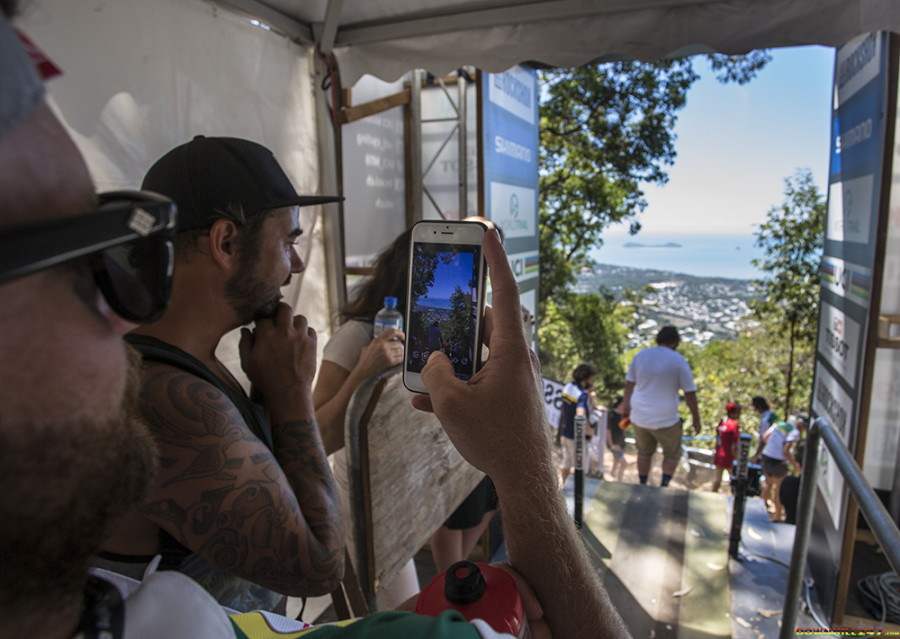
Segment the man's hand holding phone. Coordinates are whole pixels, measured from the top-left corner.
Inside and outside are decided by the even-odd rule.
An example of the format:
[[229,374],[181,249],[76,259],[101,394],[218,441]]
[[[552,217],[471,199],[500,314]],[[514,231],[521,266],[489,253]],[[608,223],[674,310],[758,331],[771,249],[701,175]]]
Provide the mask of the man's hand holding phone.
[[484,333],[491,350],[485,365],[467,381],[459,380],[449,359],[442,352],[432,352],[420,376],[430,395],[418,395],[411,400],[418,409],[434,411],[457,450],[472,464],[489,475],[495,484],[503,514],[506,543],[511,564],[533,590],[543,612],[541,632],[548,630],[556,637],[594,636],[629,637],[630,633],[613,607],[588,558],[557,487],[556,472],[551,460],[550,431],[543,405],[539,362],[526,342],[517,286],[496,232],[488,232],[484,239],[484,251],[490,271],[493,290],[492,324]]
[[428,393],[421,379],[421,371],[429,356],[436,352],[444,353],[450,360],[458,379],[469,380],[480,366],[486,270],[482,246],[487,227],[481,222],[423,221],[412,227],[407,292],[406,348],[403,375],[404,386],[415,392]]
[[430,395],[413,397],[414,407],[435,413],[454,445],[469,462],[492,477],[496,484],[509,474],[521,479],[523,460],[544,460],[549,464],[550,451],[546,418],[540,394],[540,369],[537,357],[525,341],[517,286],[496,231],[485,233],[484,252],[491,273],[493,304],[490,322],[485,322],[485,342],[490,348],[489,359],[467,383],[458,379],[448,358],[439,351],[431,354],[421,374],[422,380]]

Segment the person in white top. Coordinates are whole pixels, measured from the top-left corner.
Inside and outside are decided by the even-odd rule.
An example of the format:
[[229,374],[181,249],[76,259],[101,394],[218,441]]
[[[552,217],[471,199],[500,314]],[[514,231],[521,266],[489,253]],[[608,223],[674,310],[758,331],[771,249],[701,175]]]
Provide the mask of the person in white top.
[[757,452],[750,460],[754,463],[760,463],[765,477],[765,484],[761,495],[766,502],[771,521],[784,521],[785,513],[780,498],[780,487],[783,480],[792,469],[799,474],[801,469],[800,463],[793,457],[793,446],[807,431],[809,418],[805,413],[790,417],[787,421],[776,422],[768,428],[761,441],[761,452]]
[[758,430],[759,438],[762,439],[762,437],[771,425],[778,421],[775,411],[771,409],[769,404],[765,398],[761,396],[756,396],[752,398],[751,403],[754,409],[760,417]]
[[686,359],[676,351],[681,339],[675,326],[663,326],[656,336],[657,347],[643,349],[633,359],[627,373],[622,408],[622,415],[629,418],[634,428],[637,451],[637,461],[640,482],[646,485],[653,457],[658,445],[662,448],[663,456],[661,486],[667,486],[681,456],[681,442],[683,434],[683,422],[679,412],[679,390],[684,391],[684,398],[691,412],[695,434],[700,433],[701,425],[696,394],[696,388],[691,369]]

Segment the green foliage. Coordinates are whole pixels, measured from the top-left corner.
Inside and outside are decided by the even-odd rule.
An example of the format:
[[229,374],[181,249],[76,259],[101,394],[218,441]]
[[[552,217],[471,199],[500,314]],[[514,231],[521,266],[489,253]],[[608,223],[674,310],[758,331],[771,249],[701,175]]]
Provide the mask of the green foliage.
[[[539,72],[540,92],[539,206],[541,274],[539,288],[541,305],[574,282],[574,273],[586,263],[589,250],[602,244],[602,231],[612,223],[628,223],[633,234],[641,228],[635,216],[646,207],[642,184],[664,184],[669,179],[664,167],[674,164],[676,113],[685,106],[689,88],[699,77],[690,58],[653,62],[619,62],[588,65],[571,69],[552,69]],[[720,82],[748,83],[772,58],[766,51],[755,51],[743,56],[707,56]]]
[[[759,320],[767,322],[795,348],[814,345],[817,332],[820,263],[823,252],[826,202],[816,187],[810,169],[800,169],[793,177],[785,179],[784,201],[781,206],[770,209],[756,236],[756,245],[764,250],[764,257],[752,262],[768,275],[754,282],[760,298],[749,305]],[[793,409],[792,394],[795,387],[795,355],[793,349],[788,349],[784,363],[786,383],[783,405],[785,413]]]
[[[715,436],[715,428],[725,416],[725,405],[730,401],[738,402],[745,407],[740,420],[742,432],[757,434],[759,420],[750,403],[752,396],[759,395],[767,397],[779,415],[786,415],[780,400],[786,393],[784,366],[790,350],[789,340],[770,322],[744,331],[734,340],[711,342],[702,347],[688,343],[682,343],[677,350],[690,362],[696,384],[702,427],[700,436]],[[809,404],[814,366],[814,345],[806,344],[795,348],[796,371],[795,378],[797,411],[802,410]],[[714,440],[697,440],[689,445],[710,449],[714,447]],[[686,424],[691,425],[690,412],[682,402],[681,412]],[[623,363],[628,364],[639,348],[624,354]]]
[[[698,78],[689,60],[669,60],[655,63],[621,62],[590,65],[573,69],[556,69],[540,72],[542,101],[540,107],[540,214],[541,302],[551,298],[574,281],[574,269],[585,263],[588,251],[601,243],[601,232],[611,223],[629,220],[646,206],[641,183],[665,183],[667,176],[662,167],[673,163],[675,155],[673,130],[676,111],[685,105],[687,88]],[[641,227],[632,222],[634,233]]]
[[465,292],[457,285],[450,299],[451,308],[449,318],[442,324],[441,328],[444,339],[452,344],[466,344],[473,318],[472,295],[471,291]]
[[569,381],[575,367],[582,362],[588,362],[597,366],[599,372],[595,383],[599,401],[606,401],[624,388],[624,371],[621,357],[627,329],[621,322],[614,299],[607,291],[596,293],[574,295],[570,294],[548,301],[540,333],[540,353],[543,374],[563,382]]
[[413,260],[413,273],[410,305],[411,309],[415,308],[419,298],[426,295],[434,283],[434,274],[439,260],[448,265],[453,258],[453,253],[443,252],[437,246],[432,248],[418,251]]
[[765,50],[754,50],[744,56],[726,56],[720,55],[710,56],[710,65],[713,70],[722,72],[716,76],[721,83],[734,82],[740,85],[745,84],[752,80],[761,69],[772,60],[772,56]]
[[[643,291],[633,291],[618,305],[607,291],[576,296],[569,291],[578,269],[587,264],[590,250],[602,244],[602,232],[613,223],[627,223],[632,234],[641,228],[635,216],[646,207],[643,184],[664,184],[668,179],[665,167],[674,164],[676,113],[685,106],[689,88],[698,78],[690,58],[652,63],[626,62],[595,64],[573,69],[553,69],[540,72],[539,225],[540,229],[539,344],[544,375],[567,382],[575,366],[583,361],[595,364],[600,372],[596,383],[599,401],[607,401],[623,389],[626,358],[622,358],[626,336],[635,326]],[[771,58],[764,52],[753,52],[747,56],[709,57],[720,81],[744,83],[753,77]]]
[[766,220],[756,233],[756,245],[764,250],[764,258],[753,260],[753,264],[766,273],[765,278],[754,282],[761,296],[751,307],[759,318],[778,320],[785,331],[794,324],[795,336],[808,341],[815,340],[818,312],[819,274],[824,245],[824,228],[826,205],[824,198],[819,192],[808,169],[797,170],[793,178],[785,178],[784,200],[780,207],[774,207],[768,211]]

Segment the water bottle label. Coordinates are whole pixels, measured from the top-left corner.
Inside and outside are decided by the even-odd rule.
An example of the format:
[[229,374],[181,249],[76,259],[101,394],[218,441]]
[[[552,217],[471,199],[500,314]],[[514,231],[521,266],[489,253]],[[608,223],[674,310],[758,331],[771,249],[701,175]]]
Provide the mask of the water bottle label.
[[395,328],[402,331],[402,319],[401,320],[385,322],[376,320],[374,323],[374,329],[373,331],[374,337],[377,337],[386,330],[390,328]]

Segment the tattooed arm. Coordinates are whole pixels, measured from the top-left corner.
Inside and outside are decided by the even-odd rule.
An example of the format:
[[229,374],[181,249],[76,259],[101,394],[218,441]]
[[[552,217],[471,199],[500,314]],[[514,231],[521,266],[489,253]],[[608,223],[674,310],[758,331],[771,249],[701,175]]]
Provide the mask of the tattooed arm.
[[287,595],[320,595],[334,590],[343,574],[343,531],[336,489],[315,421],[310,386],[315,370],[316,337],[302,316],[292,318],[290,307],[282,304],[275,319],[259,321],[253,334],[245,329],[240,345],[242,363],[251,380],[262,390],[271,424],[274,453],[250,432],[237,409],[220,390],[188,373],[162,364],[152,364],[143,371],[142,410],[154,433],[160,450],[161,468],[157,483],[140,511],[192,551],[242,578]]
[[196,377],[163,364],[154,364],[145,370],[141,406],[160,450],[160,470],[155,487],[139,511],[188,548],[229,572],[270,589],[293,596],[325,594],[336,587],[343,573],[343,538],[334,483],[321,446],[315,421],[309,418],[272,425],[275,455],[251,433],[238,411],[221,391]]

